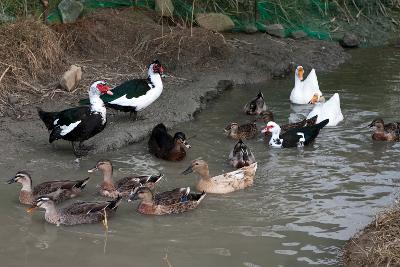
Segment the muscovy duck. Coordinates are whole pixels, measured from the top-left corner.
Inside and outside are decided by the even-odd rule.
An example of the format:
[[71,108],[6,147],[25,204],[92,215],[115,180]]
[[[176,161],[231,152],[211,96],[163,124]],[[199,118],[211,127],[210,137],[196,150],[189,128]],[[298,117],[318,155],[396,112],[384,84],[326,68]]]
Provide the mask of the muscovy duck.
[[302,66],[298,66],[295,71],[295,86],[291,92],[290,97],[290,101],[295,104],[315,104],[313,103],[324,101],[324,96],[323,98],[322,93],[319,88],[318,81],[315,69],[312,69],[307,78],[303,81],[304,70]]
[[279,148],[302,147],[309,144],[313,142],[318,135],[321,129],[329,123],[328,119],[317,124],[310,126],[289,129],[289,130],[282,134],[281,133],[281,127],[274,122],[269,122],[262,131],[262,133],[271,132],[272,136],[269,142],[270,146]]
[[378,118],[373,120],[371,124],[369,124],[369,127],[373,127],[374,128],[374,132],[372,136],[372,139],[378,141],[400,141],[400,122],[397,122],[385,124],[383,120],[384,119]]
[[130,201],[138,199],[142,200],[138,206],[137,211],[142,214],[153,215],[179,214],[197,208],[200,203],[204,198],[206,196],[205,192],[199,193],[190,191],[190,187],[184,188],[177,188],[173,190],[163,192],[154,194],[148,187],[139,187],[131,194]]
[[257,168],[257,163],[254,163],[249,166],[246,166],[234,171],[222,174],[214,177],[210,177],[208,165],[204,160],[199,159],[192,161],[191,165],[181,174],[185,175],[190,173],[195,172],[199,175],[199,178],[196,187],[198,191],[203,191],[207,193],[223,194],[233,192],[253,185],[254,178]]
[[110,88],[104,81],[97,81],[91,85],[89,92],[90,106],[84,106],[71,108],[58,112],[46,112],[37,107],[39,116],[47,128],[50,132],[49,141],[51,143],[59,139],[63,139],[71,142],[75,156],[79,157],[83,154],[78,152],[74,142],[79,142],[79,148],[82,149],[82,142],[101,132],[106,127],[106,109],[103,102],[100,97],[100,95],[105,94],[112,95]]
[[[281,127],[281,134],[282,134],[289,130],[293,128],[300,128],[302,127],[315,125],[318,117],[316,114],[315,116],[309,119],[304,119],[300,121],[294,123],[290,123],[279,126]],[[266,138],[270,138],[271,136],[271,132],[268,131],[264,133]]]
[[226,126],[224,130],[227,135],[233,139],[237,140],[242,139],[250,139],[255,137],[257,133],[257,127],[256,123],[250,123],[239,125],[238,124],[238,123],[233,122]]
[[245,166],[248,166],[255,162],[255,158],[254,155],[250,149],[245,145],[241,139],[240,139],[234,147],[230,153],[229,157],[229,161],[232,166],[236,168],[241,168]]
[[308,114],[307,119],[309,119],[317,115],[318,115],[317,122],[315,123],[318,123],[326,119],[329,119],[329,124],[328,122],[327,126],[335,126],[344,119],[343,115],[341,111],[340,102],[340,98],[338,93],[335,93],[329,100],[324,103],[317,103],[314,107],[312,111]]
[[174,161],[179,161],[184,159],[186,155],[186,149],[191,147],[187,142],[185,134],[182,132],[176,132],[173,138],[168,132],[164,124],[160,123],[153,128],[148,144],[149,152],[157,157],[165,160]]
[[262,113],[267,111],[267,106],[265,102],[264,97],[261,91],[257,94],[256,98],[253,99],[245,105],[243,109],[246,114],[249,115],[259,115]]
[[[163,85],[161,77],[163,75],[164,69],[158,60],[154,60],[148,67],[148,75],[147,79],[137,79],[129,80],[113,88],[112,91],[113,95],[103,95],[101,98],[107,107],[121,111],[135,114],[136,119],[137,112],[147,107],[155,101],[161,94],[163,90]],[[86,104],[89,102],[86,98],[80,101],[81,104]]]

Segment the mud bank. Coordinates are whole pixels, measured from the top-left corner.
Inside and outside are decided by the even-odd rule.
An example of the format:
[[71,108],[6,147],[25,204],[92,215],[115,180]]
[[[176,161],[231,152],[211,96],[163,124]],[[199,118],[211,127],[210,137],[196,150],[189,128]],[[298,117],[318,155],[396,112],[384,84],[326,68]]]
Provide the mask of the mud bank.
[[[265,34],[227,34],[223,35],[196,29],[197,39],[190,40],[186,45],[176,47],[177,42],[164,46],[164,51],[143,52],[142,61],[157,57],[165,64],[169,77],[165,79],[164,90],[160,98],[148,108],[139,114],[139,120],[133,122],[128,114],[108,111],[108,125],[104,131],[85,143],[93,146],[91,153],[95,153],[119,148],[146,138],[155,124],[162,122],[171,128],[178,123],[194,119],[196,113],[207,107],[207,101],[214,100],[226,90],[233,88],[235,84],[249,83],[249,99],[257,93],[251,87],[251,83],[266,81],[273,78],[284,77],[292,73],[296,65],[303,65],[308,71],[312,66],[318,72],[332,70],[349,57],[337,43],[305,39],[306,40],[278,39]],[[132,34],[128,30],[131,24],[109,35],[102,33],[109,22],[104,14],[100,17],[95,15],[79,22],[78,26],[84,29],[83,25],[91,23],[91,32],[96,32],[90,37],[80,33],[70,57],[68,63],[83,66],[85,78],[81,83],[80,87],[74,95],[55,92],[53,98],[36,96],[31,104],[22,106],[14,105],[11,116],[1,118],[0,138],[5,141],[2,151],[9,153],[16,151],[37,149],[48,144],[48,133],[36,114],[34,107],[40,106],[47,110],[57,110],[75,105],[80,97],[85,97],[90,81],[101,79],[109,79],[114,86],[123,80],[145,76],[144,64],[124,68],[120,66],[132,65],[140,56],[128,61],[128,56],[120,57],[113,55],[116,46],[120,51],[127,48],[120,45],[125,39],[128,44]],[[139,33],[135,38],[137,44],[141,43],[137,36],[146,36],[146,32],[161,31],[161,25],[142,12],[140,13],[141,29],[134,29]],[[120,12],[118,16],[137,16],[131,11],[106,11],[110,12]],[[99,54],[101,50],[99,43],[109,45],[108,54]],[[59,140],[54,152],[61,147],[69,148],[70,144]],[[120,40],[113,45],[116,34]],[[102,37],[94,42],[93,35]],[[133,24],[138,19],[129,17]],[[168,31],[173,32],[175,28],[169,27]],[[85,37],[90,45],[85,46]],[[142,22],[145,15],[147,24]]]

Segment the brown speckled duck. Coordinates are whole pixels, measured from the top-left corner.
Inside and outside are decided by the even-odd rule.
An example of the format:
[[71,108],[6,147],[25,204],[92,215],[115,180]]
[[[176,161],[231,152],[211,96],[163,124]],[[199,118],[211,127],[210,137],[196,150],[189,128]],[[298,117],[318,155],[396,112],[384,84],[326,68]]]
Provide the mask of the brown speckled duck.
[[68,225],[87,224],[103,222],[103,220],[110,218],[115,214],[117,208],[121,201],[121,196],[111,201],[91,201],[93,202],[81,201],[75,202],[64,207],[60,208],[55,205],[54,200],[50,197],[45,196],[41,196],[36,199],[34,206],[29,209],[28,212],[31,213],[34,209],[39,208],[45,209],[45,220],[51,224],[62,225]]
[[240,139],[234,147],[230,153],[229,157],[229,161],[232,166],[236,168],[241,168],[245,166],[249,166],[255,162],[255,158],[251,150],[245,145],[241,139]]
[[98,170],[103,173],[103,181],[100,186],[100,195],[112,198],[116,198],[121,195],[124,198],[128,198],[131,192],[136,188],[140,186],[145,186],[149,187],[153,189],[155,186],[155,184],[163,178],[162,174],[157,175],[137,176],[133,176],[125,177],[121,179],[114,183],[113,178],[113,166],[110,160],[103,159],[97,162],[96,166],[87,171],[90,173],[94,172]]
[[59,203],[68,199],[76,197],[85,187],[90,178],[79,180],[61,180],[49,181],[41,183],[32,188],[32,180],[31,176],[28,172],[24,171],[18,171],[14,177],[7,181],[8,184],[16,183],[20,183],[22,186],[19,196],[20,203],[30,205],[34,204],[35,198],[44,195],[51,196],[53,200],[57,203]]
[[211,178],[209,174],[208,164],[203,160],[199,159],[192,161],[191,165],[182,173],[185,175],[195,171],[199,176],[199,179],[197,183],[196,187],[198,191],[203,191],[207,193],[211,193],[222,194],[229,193],[238,190],[243,189],[252,185],[257,168],[257,163],[254,163],[249,166],[246,166],[234,171],[216,176]]
[[160,123],[153,128],[148,144],[149,152],[159,158],[170,161],[180,161],[184,159],[186,155],[186,149],[191,147],[187,142],[186,135],[182,132],[176,132],[173,138],[168,132],[164,124]]
[[130,200],[140,199],[141,201],[138,207],[137,211],[140,213],[150,215],[155,215],[176,214],[181,213],[197,208],[197,207],[206,195],[204,192],[200,193],[195,192],[191,192],[189,187],[185,188],[177,188],[173,190],[155,194],[147,187],[138,187],[131,195]]
[[400,141],[400,123],[392,123],[384,124],[384,123],[383,119],[379,118],[373,120],[369,127],[373,127],[374,128],[374,132],[372,136],[373,141],[374,140],[381,141]]
[[256,98],[253,99],[245,105],[243,109],[246,114],[249,115],[258,115],[266,111],[267,111],[267,106],[265,102],[264,97],[261,91],[257,94]]
[[237,125],[239,124],[235,122],[231,123],[224,129],[226,134],[233,139],[237,140],[241,139],[243,139],[241,140],[254,138],[257,134],[257,127],[256,123],[250,123],[239,125]]

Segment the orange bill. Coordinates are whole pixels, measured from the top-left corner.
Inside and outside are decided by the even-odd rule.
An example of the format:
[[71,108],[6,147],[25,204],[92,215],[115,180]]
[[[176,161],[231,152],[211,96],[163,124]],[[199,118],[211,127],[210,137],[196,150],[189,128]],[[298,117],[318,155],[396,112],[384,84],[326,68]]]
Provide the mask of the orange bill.
[[33,213],[37,208],[37,206],[33,206],[31,207],[26,210],[28,214],[29,213]]
[[318,94],[314,94],[314,95],[310,101],[309,103],[314,104],[318,102],[319,101],[319,97]]

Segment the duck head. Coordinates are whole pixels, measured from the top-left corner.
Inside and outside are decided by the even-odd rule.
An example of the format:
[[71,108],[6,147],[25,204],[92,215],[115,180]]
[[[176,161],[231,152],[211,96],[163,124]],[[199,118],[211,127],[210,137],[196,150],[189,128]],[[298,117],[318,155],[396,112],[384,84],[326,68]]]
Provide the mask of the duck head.
[[160,62],[158,60],[155,60],[149,65],[148,70],[148,75],[151,76],[155,74],[159,74],[161,77],[165,77],[164,74],[164,69]]
[[111,161],[106,159],[101,159],[103,160],[99,160],[94,167],[88,170],[89,173],[92,173],[96,171],[107,172],[111,172],[113,171],[113,167]]
[[272,121],[271,121],[269,122],[268,122],[266,126],[262,129],[261,133],[265,133],[269,132],[273,134],[274,135],[278,134],[279,136],[279,134],[281,131],[281,130],[280,126],[276,123]]
[[297,78],[301,81],[303,80],[304,72],[304,70],[302,66],[298,66],[295,71],[295,74]]
[[193,172],[199,173],[201,177],[205,177],[209,176],[209,172],[208,165],[206,161],[199,159],[195,159],[197,160],[193,160],[191,164],[186,170],[181,173],[185,175],[186,175]]
[[89,92],[89,96],[99,96],[103,94],[113,95],[112,91],[110,91],[111,88],[109,87],[105,81],[100,80],[93,83],[90,87]]
[[132,201],[140,199],[144,201],[148,201],[151,202],[153,198],[153,194],[151,190],[147,187],[142,186],[136,188],[131,192],[129,197],[129,201]]
[[7,181],[8,184],[17,183],[23,184],[22,185],[24,190],[25,189],[31,189],[32,185],[32,181],[31,177],[29,173],[25,171],[20,171],[16,173],[15,176]]
[[179,132],[175,133],[174,137],[174,141],[175,143],[184,145],[186,148],[190,148],[192,147],[188,144],[185,134],[182,132]]
[[371,128],[374,128],[376,130],[384,130],[384,123],[383,119],[379,118],[374,119],[368,126]]
[[229,124],[224,128],[225,133],[229,134],[231,132],[237,132],[239,126],[238,123],[234,122]]
[[30,213],[34,212],[37,208],[41,208],[47,210],[54,207],[54,201],[51,197],[45,196],[39,196],[35,201],[35,202],[32,207],[31,207],[26,211],[29,213]]

